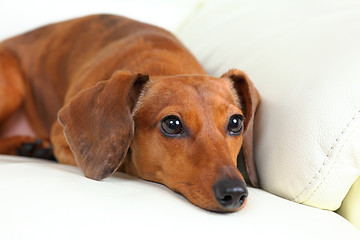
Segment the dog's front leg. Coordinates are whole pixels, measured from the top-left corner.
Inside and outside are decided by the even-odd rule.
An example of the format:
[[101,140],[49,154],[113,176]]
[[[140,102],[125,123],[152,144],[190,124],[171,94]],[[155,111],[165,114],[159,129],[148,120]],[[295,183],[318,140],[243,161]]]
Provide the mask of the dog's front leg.
[[58,162],[65,164],[76,166],[77,166],[74,156],[66,140],[65,136],[63,132],[63,128],[57,120],[53,125],[52,127],[51,136],[51,141],[53,146],[54,152],[54,154]]

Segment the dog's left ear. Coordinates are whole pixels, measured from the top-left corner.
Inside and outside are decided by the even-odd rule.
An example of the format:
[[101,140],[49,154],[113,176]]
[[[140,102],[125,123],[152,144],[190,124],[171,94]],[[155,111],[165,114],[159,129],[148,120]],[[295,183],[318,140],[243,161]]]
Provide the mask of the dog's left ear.
[[129,146],[134,134],[134,123],[131,112],[134,107],[145,82],[150,78],[146,75],[138,74],[133,74],[126,72],[118,71],[113,74],[109,80],[100,82],[93,87],[82,91],[72,99],[59,111],[58,118],[64,129],[64,133],[68,143],[78,165],[84,173],[86,177],[97,180],[107,177],[116,171],[127,154]]
[[254,118],[257,108],[260,103],[260,96],[258,92],[251,81],[245,73],[237,69],[233,69],[222,75],[222,78],[228,78],[232,80],[235,89],[239,97],[242,110],[245,115],[244,131],[243,138],[242,152],[245,163],[246,169],[251,182],[254,187],[259,187],[259,181],[254,159],[253,144],[253,128]]

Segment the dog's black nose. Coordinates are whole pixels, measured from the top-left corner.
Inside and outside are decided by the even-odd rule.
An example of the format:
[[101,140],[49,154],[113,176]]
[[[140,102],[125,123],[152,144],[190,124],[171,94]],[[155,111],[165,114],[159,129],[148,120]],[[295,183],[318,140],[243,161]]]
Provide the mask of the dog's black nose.
[[236,209],[242,206],[244,203],[248,195],[248,192],[245,183],[240,179],[223,179],[219,181],[214,185],[214,193],[217,200],[220,204],[223,207],[230,210]]

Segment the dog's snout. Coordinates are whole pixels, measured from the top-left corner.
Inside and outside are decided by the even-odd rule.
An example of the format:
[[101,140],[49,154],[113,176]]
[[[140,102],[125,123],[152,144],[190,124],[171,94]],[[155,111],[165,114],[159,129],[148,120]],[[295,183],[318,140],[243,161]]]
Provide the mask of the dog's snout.
[[248,195],[248,192],[245,184],[243,180],[237,179],[225,179],[218,181],[214,186],[214,193],[217,200],[220,204],[223,207],[230,210],[234,210],[241,207],[245,202],[246,199]]

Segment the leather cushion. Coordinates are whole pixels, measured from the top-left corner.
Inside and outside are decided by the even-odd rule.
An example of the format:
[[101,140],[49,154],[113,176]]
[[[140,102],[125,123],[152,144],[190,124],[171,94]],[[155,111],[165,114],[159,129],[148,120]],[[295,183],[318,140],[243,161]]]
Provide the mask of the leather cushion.
[[219,76],[231,68],[239,68],[247,72],[262,96],[262,103],[256,118],[255,149],[256,162],[262,187],[268,191],[294,201],[325,209],[334,210],[338,208],[352,184],[360,175],[360,44],[360,2],[354,0],[336,1],[294,1],[278,0],[270,1],[262,0],[250,1],[226,0],[224,1],[209,1],[179,29],[178,34],[185,43],[205,67],[209,74]]

